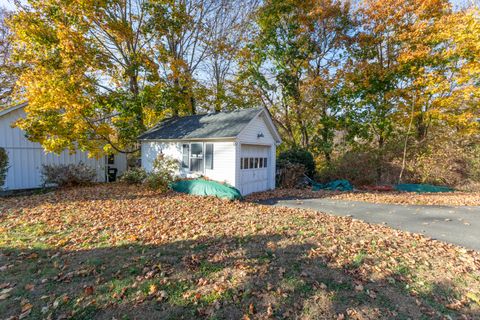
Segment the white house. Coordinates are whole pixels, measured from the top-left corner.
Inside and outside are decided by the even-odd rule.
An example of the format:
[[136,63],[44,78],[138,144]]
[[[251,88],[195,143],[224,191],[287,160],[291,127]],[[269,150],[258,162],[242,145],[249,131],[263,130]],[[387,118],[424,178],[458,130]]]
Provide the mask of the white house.
[[0,147],[4,148],[7,152],[9,160],[9,167],[3,189],[8,190],[30,189],[41,187],[43,183],[41,175],[42,164],[77,164],[81,162],[96,169],[98,182],[104,182],[108,179],[107,174],[108,168],[117,168],[117,175],[125,171],[127,167],[126,156],[122,154],[97,159],[88,157],[88,153],[78,150],[72,154],[67,150],[58,155],[54,153],[45,152],[40,144],[28,140],[25,136],[25,132],[18,128],[12,128],[11,125],[18,119],[25,116],[24,108],[27,106],[27,102],[4,110],[0,112]]
[[151,171],[153,162],[160,153],[177,159],[181,164],[180,176],[204,176],[216,181],[225,182],[239,189],[243,195],[275,188],[275,169],[276,147],[282,141],[267,109],[263,108],[253,108],[226,112],[170,118],[161,122],[156,126],[139,137],[141,144],[141,157],[142,167],[147,171]]

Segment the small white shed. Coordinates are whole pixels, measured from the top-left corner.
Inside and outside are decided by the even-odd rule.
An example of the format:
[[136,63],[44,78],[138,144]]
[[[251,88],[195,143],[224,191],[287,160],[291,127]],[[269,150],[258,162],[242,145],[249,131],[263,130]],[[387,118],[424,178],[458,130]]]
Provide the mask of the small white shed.
[[42,164],[74,164],[83,163],[97,169],[97,182],[105,182],[107,179],[107,172],[108,168],[117,168],[117,176],[127,169],[126,155],[124,153],[98,159],[88,157],[88,153],[78,150],[74,153],[70,153],[67,149],[58,155],[54,153],[45,152],[42,146],[38,143],[33,142],[27,139],[24,131],[18,128],[12,128],[12,124],[20,118],[25,116],[24,109],[28,103],[23,103],[4,110],[0,112],[0,147],[4,148],[7,152],[9,160],[9,167],[3,189],[8,190],[33,189],[41,187],[43,183],[41,175]]
[[237,188],[243,195],[275,188],[275,169],[276,147],[282,141],[267,109],[263,108],[253,108],[233,111],[182,117],[172,117],[161,122],[156,126],[139,137],[141,144],[141,157],[142,167],[147,171],[151,171],[153,162],[160,153],[176,159],[181,163],[180,176],[187,177],[204,176],[220,182],[225,182]]

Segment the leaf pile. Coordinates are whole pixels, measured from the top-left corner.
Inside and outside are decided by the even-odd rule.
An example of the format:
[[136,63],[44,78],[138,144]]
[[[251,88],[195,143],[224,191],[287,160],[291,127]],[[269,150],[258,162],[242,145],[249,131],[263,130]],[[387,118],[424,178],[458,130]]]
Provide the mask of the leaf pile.
[[272,207],[246,202],[228,202],[213,198],[201,198],[175,193],[162,193],[135,186],[111,184],[57,191],[42,195],[0,199],[0,267],[2,274],[0,298],[0,312],[3,318],[23,315],[24,319],[57,318],[120,318],[124,316],[144,318],[242,318],[246,319],[291,318],[316,319],[320,318],[369,319],[452,317],[476,318],[480,313],[480,254],[418,235],[362,222],[348,217],[337,217],[306,210]]

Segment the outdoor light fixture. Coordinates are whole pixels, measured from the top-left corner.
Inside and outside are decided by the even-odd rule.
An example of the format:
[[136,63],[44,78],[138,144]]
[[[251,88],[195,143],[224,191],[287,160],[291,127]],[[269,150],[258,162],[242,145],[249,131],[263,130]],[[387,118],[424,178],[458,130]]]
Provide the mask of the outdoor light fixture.
[[261,132],[257,134],[257,138],[263,138],[264,136],[265,135]]

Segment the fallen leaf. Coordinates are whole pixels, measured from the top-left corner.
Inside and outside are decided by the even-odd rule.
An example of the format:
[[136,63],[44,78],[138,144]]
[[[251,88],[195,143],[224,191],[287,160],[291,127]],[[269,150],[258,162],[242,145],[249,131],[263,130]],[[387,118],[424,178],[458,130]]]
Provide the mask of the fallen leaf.
[[269,304],[267,308],[267,316],[269,317],[273,316],[273,309],[271,304]]
[[5,300],[10,297],[10,294],[6,293],[4,294],[0,294],[0,301]]
[[466,294],[466,298],[467,297],[472,301],[478,304],[479,306],[480,304],[480,297],[474,293],[473,292],[469,292]]
[[88,296],[93,295],[94,291],[94,287],[92,286],[86,286],[84,289],[84,294]]
[[34,284],[26,284],[24,288],[26,289],[24,290],[32,291],[33,291],[33,290],[35,286]]

